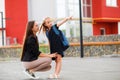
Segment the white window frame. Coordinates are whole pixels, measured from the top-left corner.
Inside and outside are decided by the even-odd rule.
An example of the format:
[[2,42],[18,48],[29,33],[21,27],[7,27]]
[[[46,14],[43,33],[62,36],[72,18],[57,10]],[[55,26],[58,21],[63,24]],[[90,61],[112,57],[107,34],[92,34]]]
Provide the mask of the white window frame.
[[120,34],[120,22],[118,22],[118,34]]
[[106,0],[106,6],[111,7],[117,7],[117,0]]
[[[82,16],[83,18],[92,18],[92,0],[90,0],[90,2],[91,4],[89,5],[86,4],[87,3],[86,0],[85,0],[85,4],[83,4],[83,0],[81,0],[81,2],[82,4],[81,4],[82,6],[81,7],[82,7]],[[85,8],[85,13],[84,13],[84,11],[83,11],[83,6],[90,6],[91,7],[91,16],[90,17],[86,17],[87,16],[87,9]],[[85,14],[83,15],[83,14]],[[85,16],[84,16],[85,15]]]

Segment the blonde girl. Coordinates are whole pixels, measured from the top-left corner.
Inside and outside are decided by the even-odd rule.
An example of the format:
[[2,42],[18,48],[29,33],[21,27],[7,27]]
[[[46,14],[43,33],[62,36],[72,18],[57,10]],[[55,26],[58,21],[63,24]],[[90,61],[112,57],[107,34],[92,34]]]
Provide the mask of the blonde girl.
[[58,53],[55,55],[57,56],[51,59],[54,60],[55,60],[56,64],[54,74],[53,74],[48,77],[53,78],[58,78],[61,70],[62,62],[62,57],[64,57],[64,51],[62,47],[62,42],[60,41],[60,37],[57,35],[56,35],[54,30],[53,27],[57,29],[59,29],[59,27],[67,21],[71,19],[72,19],[72,17],[68,17],[63,19],[63,20],[56,24],[52,24],[52,21],[50,17],[46,17],[48,18],[45,18],[40,28],[40,32],[42,29],[44,33],[45,32],[47,35],[49,42],[50,46],[50,50],[51,54],[54,53]]

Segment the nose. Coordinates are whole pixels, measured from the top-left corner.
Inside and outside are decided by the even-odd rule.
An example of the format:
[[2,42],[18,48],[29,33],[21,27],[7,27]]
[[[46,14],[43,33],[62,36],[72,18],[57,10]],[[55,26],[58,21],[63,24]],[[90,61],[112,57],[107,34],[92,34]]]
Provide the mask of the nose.
[[53,23],[50,23],[50,27],[52,24]]

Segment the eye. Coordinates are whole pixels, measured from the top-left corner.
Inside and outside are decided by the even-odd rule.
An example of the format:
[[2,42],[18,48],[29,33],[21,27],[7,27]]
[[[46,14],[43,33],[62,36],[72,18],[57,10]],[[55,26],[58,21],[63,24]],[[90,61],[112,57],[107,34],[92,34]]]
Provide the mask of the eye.
[[51,21],[47,22],[50,23],[51,23]]
[[38,25],[34,25],[37,27],[38,27]]

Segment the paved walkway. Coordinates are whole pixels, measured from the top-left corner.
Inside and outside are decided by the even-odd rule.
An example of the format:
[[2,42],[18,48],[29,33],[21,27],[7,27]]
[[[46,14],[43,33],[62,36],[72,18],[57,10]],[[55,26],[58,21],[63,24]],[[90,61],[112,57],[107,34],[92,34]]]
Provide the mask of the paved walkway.
[[[110,57],[104,58],[98,58],[100,57],[94,58],[87,58],[72,57],[68,58],[63,58],[63,65],[61,73],[61,78],[58,80],[120,80],[120,57],[114,58],[108,58]],[[17,59],[18,60],[6,61],[0,61],[0,80],[34,80],[32,79],[31,79],[22,72],[24,69],[20,61]],[[35,74],[41,78],[36,80],[48,80],[47,78],[49,74],[53,73],[55,64],[53,61],[52,66],[53,66],[51,70],[47,72],[38,72]]]

